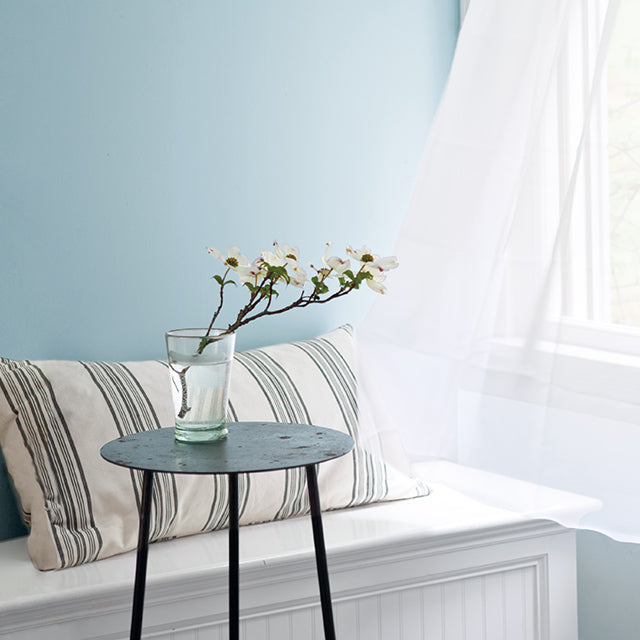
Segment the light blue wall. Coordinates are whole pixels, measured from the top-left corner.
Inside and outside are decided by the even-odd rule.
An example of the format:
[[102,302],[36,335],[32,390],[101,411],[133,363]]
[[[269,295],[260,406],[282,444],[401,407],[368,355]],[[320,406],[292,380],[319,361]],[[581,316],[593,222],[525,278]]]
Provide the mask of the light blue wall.
[[[204,248],[238,243],[250,253],[262,250],[275,239],[300,245],[312,260],[330,239],[338,245],[368,243],[382,252],[388,251],[408,200],[431,119],[448,72],[458,27],[457,0],[326,0],[321,3],[293,0],[239,2],[204,0],[56,0],[2,0],[0,8],[0,355],[17,358],[162,358],[164,330],[207,322],[214,304],[213,263]],[[640,581],[640,546],[616,543],[596,533],[578,533],[578,579],[581,640],[631,640],[640,628],[640,611],[634,603]],[[308,336],[346,321],[356,322],[368,305],[368,290],[357,298],[256,324],[240,334],[239,347]],[[0,540],[22,533],[0,458]]]
[[578,531],[577,536],[577,554],[579,633],[580,640],[637,640],[640,636],[640,609],[638,605],[638,595],[640,591],[640,545],[615,541],[601,534],[589,531]]
[[[214,305],[213,261],[204,250],[209,244],[224,248],[236,242],[253,255],[276,240],[300,245],[311,259],[321,254],[327,239],[338,245],[366,243],[387,252],[408,199],[430,121],[446,77],[456,35],[456,1],[330,0],[322,3],[288,0],[243,2],[120,0],[99,2],[10,0],[0,4],[2,155],[0,169],[0,203],[3,224],[0,239],[2,322],[0,352],[9,357],[96,358],[139,358],[160,356],[165,329],[207,323]],[[368,301],[361,300],[256,324],[239,336],[240,345],[301,336],[357,316]]]
[[[206,324],[216,303],[213,275],[215,263],[204,248],[237,244],[254,255],[276,240],[300,246],[307,259],[317,260],[329,239],[339,248],[366,243],[383,254],[389,251],[411,192],[428,129],[448,72],[458,28],[457,0],[259,0],[239,2],[217,0],[2,0],[0,8],[0,355],[13,358],[136,359],[163,357],[165,329]],[[367,290],[331,306],[314,308],[256,323],[239,333],[239,347],[306,337],[348,321],[357,322],[374,294]],[[15,513],[10,518],[5,475],[0,474],[0,540],[20,531]]]

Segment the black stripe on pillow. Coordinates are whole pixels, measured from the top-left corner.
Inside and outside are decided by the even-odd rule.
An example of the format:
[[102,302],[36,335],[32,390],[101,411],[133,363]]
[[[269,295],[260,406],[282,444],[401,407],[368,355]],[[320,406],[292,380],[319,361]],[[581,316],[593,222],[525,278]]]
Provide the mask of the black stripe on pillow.
[[36,478],[43,492],[45,506],[48,510],[54,543],[58,552],[61,567],[71,566],[96,559],[102,547],[102,536],[95,524],[92,503],[84,471],[76,448],[50,382],[39,367],[27,361],[18,362],[13,366],[3,359],[2,364],[7,372],[0,380],[0,385],[12,410],[16,413],[16,422],[25,446],[32,457]]
[[[306,424],[310,422],[309,412],[295,384],[287,372],[280,364],[264,351],[259,348],[253,351],[236,354],[236,362],[245,368],[255,381],[258,387],[264,396],[272,412],[272,416],[264,416],[264,421],[271,420],[277,422]],[[280,505],[274,518],[279,519],[302,514],[307,512],[309,508],[304,469],[297,468],[285,470],[285,485]]]
[[[137,432],[161,428],[155,409],[135,376],[123,363],[105,362],[81,362],[101,394],[113,419],[115,429],[120,436]],[[178,501],[176,477],[171,474],[157,473],[154,478],[152,497],[152,511],[150,537],[152,541],[167,538],[176,519]],[[130,470],[137,505],[139,509],[143,473],[136,470]]]
[[[307,354],[324,378],[340,410],[344,423],[344,429],[358,441],[357,416],[357,402],[356,377],[352,368],[332,342],[323,338],[317,338],[294,343],[293,345]],[[384,498],[388,493],[388,481],[385,465],[369,452],[357,446],[349,455],[353,462],[353,487],[352,496],[349,506],[353,506]],[[351,331],[345,327],[343,328],[350,336]]]

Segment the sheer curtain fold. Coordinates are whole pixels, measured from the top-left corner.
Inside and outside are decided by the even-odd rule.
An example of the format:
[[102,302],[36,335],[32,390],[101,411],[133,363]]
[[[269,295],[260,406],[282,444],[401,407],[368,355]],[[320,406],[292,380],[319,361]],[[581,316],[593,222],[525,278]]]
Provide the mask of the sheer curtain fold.
[[[593,398],[598,379],[585,380],[580,360],[563,355],[563,243],[573,216],[579,216],[583,198],[575,197],[586,177],[580,166],[618,0],[472,0],[462,27],[447,86],[431,131],[415,190],[394,250],[402,266],[390,276],[388,295],[375,303],[357,330],[363,397],[378,434],[399,433],[412,461],[438,458],[601,499],[604,509],[581,524],[623,539],[640,538],[640,515],[633,519],[622,506],[640,492],[640,478],[626,444],[640,444],[632,423],[619,419],[626,409],[607,412],[605,405],[615,405],[615,398]],[[572,58],[566,56],[574,24],[588,5],[598,13],[598,28],[589,50],[583,45],[580,72],[588,74],[590,91],[579,110],[572,111],[566,136],[556,107],[563,80],[571,75],[558,70]],[[514,497],[492,493],[485,501],[514,508]],[[558,146],[569,145],[571,163],[564,167]],[[522,511],[532,511],[529,495]]]

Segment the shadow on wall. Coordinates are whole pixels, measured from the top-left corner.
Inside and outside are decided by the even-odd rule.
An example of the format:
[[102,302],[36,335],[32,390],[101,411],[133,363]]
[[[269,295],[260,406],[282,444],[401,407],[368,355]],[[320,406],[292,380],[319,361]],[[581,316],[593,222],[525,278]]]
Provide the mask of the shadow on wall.
[[13,488],[6,469],[4,458],[0,451],[0,512],[3,516],[0,519],[0,540],[3,540],[28,534],[27,533],[27,528],[22,522],[20,512]]

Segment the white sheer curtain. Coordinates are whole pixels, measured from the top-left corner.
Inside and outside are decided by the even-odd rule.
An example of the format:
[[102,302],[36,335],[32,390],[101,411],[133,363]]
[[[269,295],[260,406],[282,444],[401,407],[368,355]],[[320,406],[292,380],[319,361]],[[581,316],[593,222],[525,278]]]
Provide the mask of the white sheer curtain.
[[[430,135],[415,191],[394,250],[401,267],[390,276],[388,295],[376,302],[357,331],[363,389],[381,441],[386,446],[398,433],[412,461],[437,458],[600,499],[603,507],[580,522],[564,521],[567,525],[597,529],[622,540],[640,540],[640,404],[640,364],[589,358],[591,352],[567,342],[567,272],[576,259],[566,249],[572,226],[580,228],[592,167],[583,159],[591,141],[591,119],[597,111],[607,47],[620,0],[472,0],[464,21],[448,83]],[[587,90],[567,119],[558,115],[559,98],[577,72],[588,76]],[[591,13],[589,48],[581,44],[577,59],[566,53],[587,10]],[[517,500],[492,489],[483,499],[497,505],[517,506]],[[522,511],[536,511],[527,503]],[[561,520],[555,513],[540,513]]]

